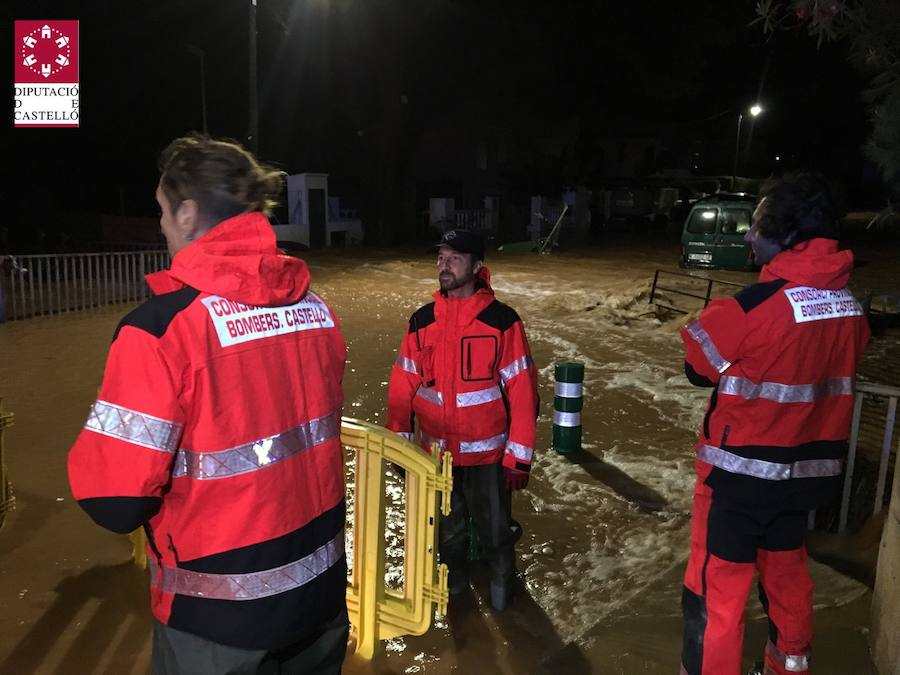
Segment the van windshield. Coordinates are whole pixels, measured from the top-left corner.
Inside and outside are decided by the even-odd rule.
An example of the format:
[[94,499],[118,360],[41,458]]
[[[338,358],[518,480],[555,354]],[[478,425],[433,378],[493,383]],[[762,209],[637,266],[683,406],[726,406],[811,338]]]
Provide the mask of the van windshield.
[[721,229],[721,234],[743,235],[750,229],[750,211],[745,209],[731,208],[723,209]]
[[716,230],[716,225],[717,209],[713,208],[707,208],[705,209],[695,209],[691,214],[687,227],[688,232],[694,234],[713,234]]

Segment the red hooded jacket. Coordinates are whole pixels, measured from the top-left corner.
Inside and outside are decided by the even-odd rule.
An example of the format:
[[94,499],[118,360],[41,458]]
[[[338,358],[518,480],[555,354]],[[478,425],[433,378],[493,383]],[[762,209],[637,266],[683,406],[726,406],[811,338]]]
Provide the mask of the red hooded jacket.
[[715,387],[697,445],[699,474],[718,496],[769,508],[812,509],[833,497],[841,475],[853,405],[855,372],[870,335],[866,316],[847,286],[854,261],[851,251],[840,251],[834,240],[814,239],[780,253],[761,270],[759,283],[746,287],[733,298],[714,300],[698,319],[683,329],[687,376],[696,384]]
[[125,317],[116,330],[97,400],[69,455],[69,479],[74,498],[97,523],[122,534],[143,525],[147,533],[152,611],[160,622],[223,644],[250,649],[273,649],[308,639],[344,608],[346,583],[344,548],[344,484],[340,429],[345,348],[336,317],[324,301],[310,290],[306,263],[279,253],[269,221],[258,212],[225,220],[174,256],[170,270],[147,277],[156,295]]
[[419,425],[419,441],[426,450],[435,442],[452,453],[455,467],[502,462],[505,467],[530,471],[536,433],[537,397],[537,375],[521,320],[513,309],[495,299],[488,268],[481,267],[476,293],[466,298],[447,297],[438,290],[433,295],[434,301],[417,310],[412,316],[390,379],[388,394],[388,428],[412,440],[415,420]]

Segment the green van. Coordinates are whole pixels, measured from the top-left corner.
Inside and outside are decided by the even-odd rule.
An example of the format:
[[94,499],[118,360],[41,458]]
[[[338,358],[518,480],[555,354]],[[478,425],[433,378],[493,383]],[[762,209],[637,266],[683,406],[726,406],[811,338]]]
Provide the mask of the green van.
[[695,203],[687,217],[683,228],[680,267],[696,267],[742,269],[753,268],[750,246],[743,240],[750,227],[751,215],[754,207],[755,197],[744,193],[718,193],[710,197],[702,199]]

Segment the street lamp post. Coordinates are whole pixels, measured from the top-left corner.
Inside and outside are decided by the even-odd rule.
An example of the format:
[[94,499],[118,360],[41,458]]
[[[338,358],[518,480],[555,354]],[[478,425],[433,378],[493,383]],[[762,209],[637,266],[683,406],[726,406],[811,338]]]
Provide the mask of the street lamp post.
[[[736,184],[736,176],[738,167],[740,144],[742,120],[743,118],[743,111],[740,111],[738,115],[733,165],[733,169],[731,183],[731,190],[734,191]],[[755,117],[764,111],[759,104],[754,104],[749,110],[751,116]]]
[[200,61],[200,87],[201,99],[202,125],[203,133],[208,135],[207,114],[206,92],[205,81],[205,54],[202,49],[194,45],[189,44],[185,46],[187,51],[198,56]]
[[259,129],[257,87],[257,20],[256,16],[257,0],[250,0],[249,9],[249,112],[247,143],[248,147],[254,155],[258,155],[259,145]]

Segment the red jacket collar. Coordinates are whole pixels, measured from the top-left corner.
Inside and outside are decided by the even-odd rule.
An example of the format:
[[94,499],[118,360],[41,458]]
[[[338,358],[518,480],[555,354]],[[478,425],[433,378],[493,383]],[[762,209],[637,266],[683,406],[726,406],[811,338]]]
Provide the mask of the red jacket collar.
[[439,290],[432,293],[435,301],[435,317],[438,322],[448,321],[460,326],[469,325],[495,298],[494,292],[490,284],[490,270],[483,265],[477,276],[477,287],[474,294],[464,298],[448,297]]
[[799,244],[778,254],[761,269],[759,280],[762,282],[783,279],[796,284],[807,285],[820,289],[839,289],[847,286],[854,262],[853,251],[839,249],[837,240],[817,238]]
[[173,291],[186,286],[248,304],[270,306],[290,304],[299,300],[306,294],[311,279],[305,261],[282,254],[277,247],[274,233],[266,217],[261,212],[252,212],[224,220],[175,255],[169,270],[148,275],[146,280],[155,294]]

